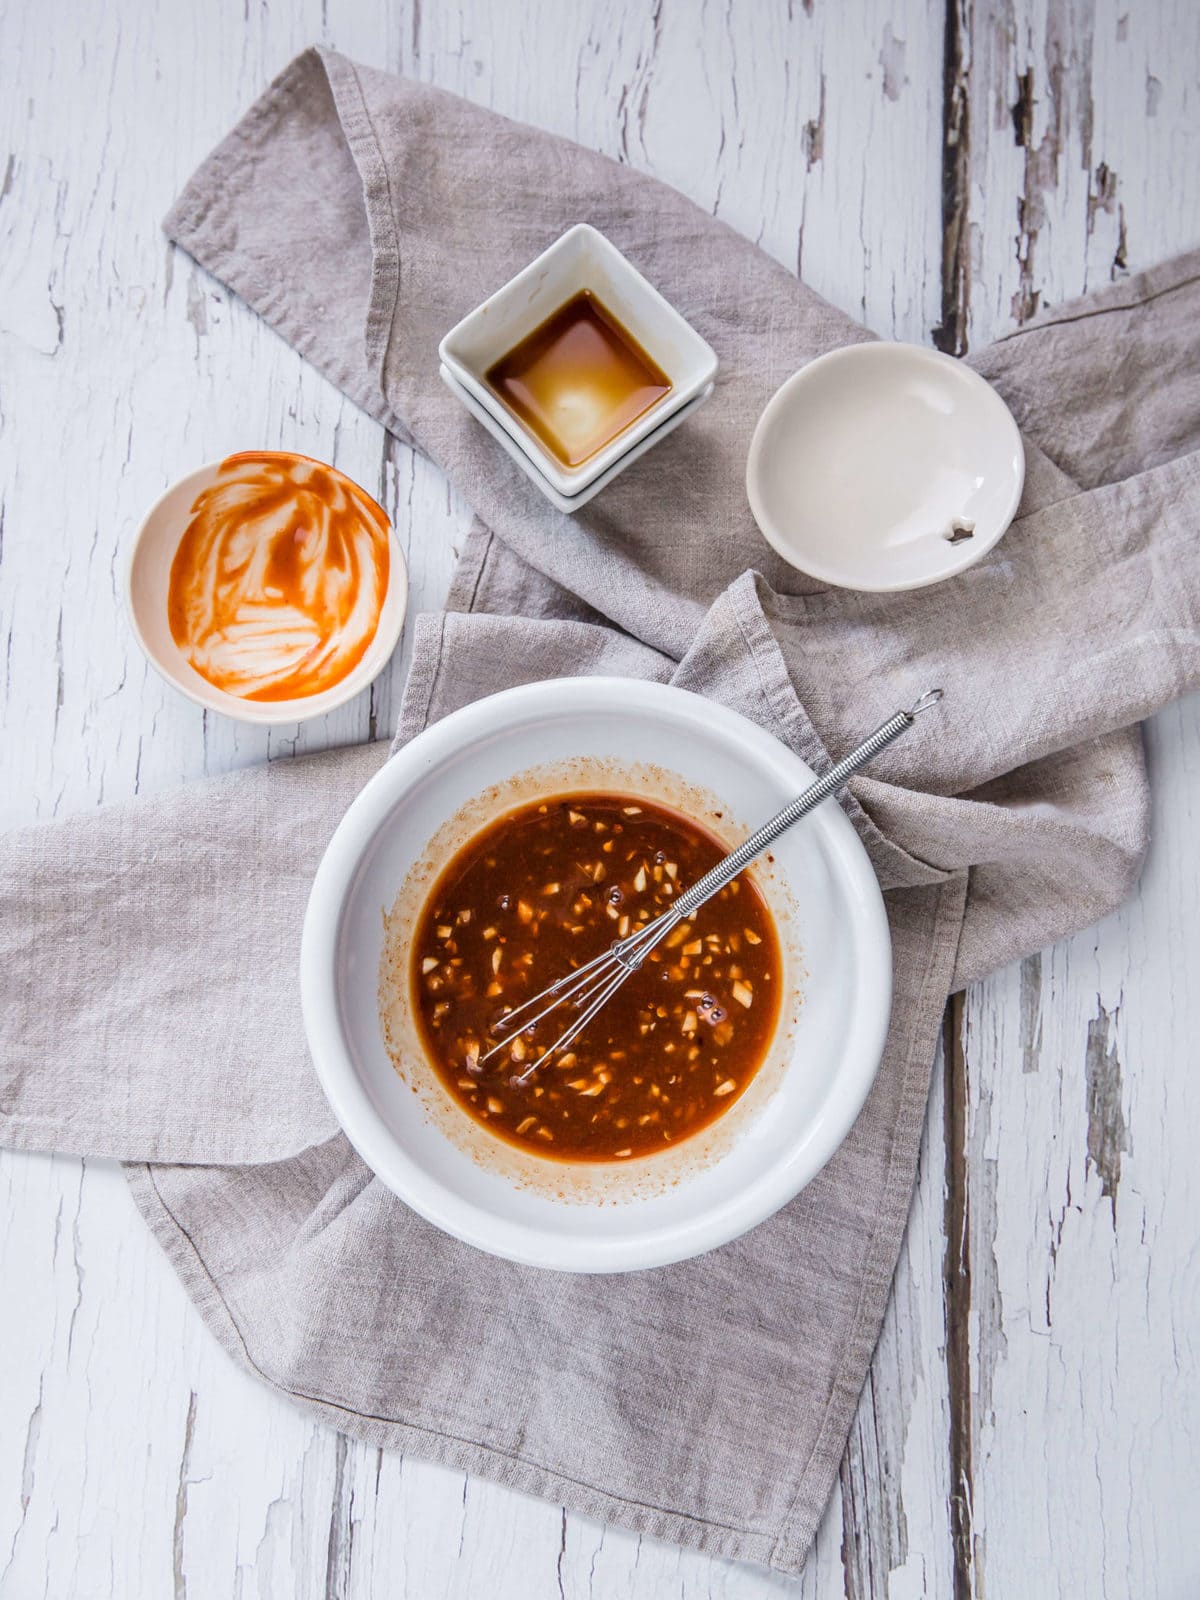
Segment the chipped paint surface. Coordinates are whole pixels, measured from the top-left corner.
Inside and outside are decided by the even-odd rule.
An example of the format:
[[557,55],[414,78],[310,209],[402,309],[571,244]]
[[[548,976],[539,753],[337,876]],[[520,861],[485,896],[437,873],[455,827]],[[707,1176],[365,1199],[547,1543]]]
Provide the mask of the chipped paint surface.
[[1101,1003],[1097,1016],[1088,1022],[1085,1061],[1085,1078],[1087,1113],[1087,1168],[1100,1178],[1102,1195],[1111,1201],[1114,1231],[1117,1223],[1117,1197],[1121,1174],[1121,1156],[1129,1151],[1128,1132],[1124,1115],[1121,1064],[1113,1036],[1117,1013],[1108,1013]]
[[[0,66],[20,79],[0,100],[0,697],[8,767],[0,801],[9,824],[66,813],[269,759],[388,733],[412,644],[369,694],[319,725],[264,734],[206,716],[172,697],[144,667],[119,621],[120,560],[128,530],[172,476],[247,442],[323,454],[378,493],[406,542],[416,612],[438,606],[471,513],[434,470],[369,422],[228,295],[163,246],[157,219],[188,169],[290,55],[317,37],[582,141],[673,182],[884,335],[976,350],[1026,316],[1196,241],[1200,9],[1181,0],[988,0],[847,9],[826,0],[753,7],[696,1],[499,7],[487,0],[372,6],[361,0],[275,0],[185,29],[166,0],[97,13],[82,49],[77,16],[11,0]],[[1169,711],[1149,730],[1158,809],[1146,882],[1125,913],[972,989],[950,1012],[948,1058],[935,1069],[913,1205],[892,1299],[834,1492],[805,1574],[794,1583],[606,1528],[497,1486],[338,1437],[227,1364],[135,1216],[118,1173],[104,1163],[0,1155],[0,1282],[18,1286],[22,1315],[6,1324],[0,1388],[0,1594],[367,1596],[707,1600],[1115,1595],[1195,1592],[1200,1566],[1179,1536],[1200,1494],[1200,1417],[1186,1378],[1200,1366],[1194,1251],[1200,1074],[1187,1072],[1200,1031],[1199,707]],[[60,483],[62,438],[84,442],[88,473]],[[46,538],[45,482],[55,482],[54,537]]]
[[882,71],[882,88],[884,96],[889,100],[895,102],[899,100],[901,92],[907,80],[905,74],[905,59],[906,47],[905,40],[896,36],[889,21],[884,25],[883,41],[878,60]]
[[1042,1002],[1042,957],[1034,954],[1021,963],[1019,983],[1020,1005],[1020,1045],[1022,1056],[1022,1071],[1027,1074],[1039,1070],[1043,1032],[1041,1012]]

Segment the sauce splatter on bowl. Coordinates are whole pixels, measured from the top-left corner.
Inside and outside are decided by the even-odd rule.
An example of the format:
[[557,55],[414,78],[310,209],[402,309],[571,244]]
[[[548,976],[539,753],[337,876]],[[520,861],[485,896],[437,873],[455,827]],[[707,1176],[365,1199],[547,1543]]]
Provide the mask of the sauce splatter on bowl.
[[[202,465],[174,482],[147,511],[130,542],[124,594],[133,635],[152,667],[181,695],[210,711],[243,723],[264,727],[293,725],[326,715],[363,692],[385,668],[400,640],[407,610],[408,580],[404,556],[380,507],[342,472],[297,453],[258,449]],[[204,542],[196,525],[202,508],[228,528],[224,536]],[[216,617],[218,606],[235,618],[232,631],[222,636],[205,626],[205,617]],[[238,539],[236,523],[255,519],[261,541]],[[285,650],[280,618],[290,599],[291,654]],[[254,582],[271,591],[257,612],[252,597]],[[244,498],[232,509],[222,498],[233,484]],[[283,514],[290,505],[312,514],[291,521]],[[190,616],[183,596],[194,583]]]
[[174,643],[196,672],[221,692],[249,701],[292,701],[320,695],[346,680],[363,658],[378,628],[388,590],[390,559],[388,519],[376,502],[341,472],[309,458],[282,452],[247,452],[228,457],[191,505],[191,516],[171,563],[167,596],[168,621]]

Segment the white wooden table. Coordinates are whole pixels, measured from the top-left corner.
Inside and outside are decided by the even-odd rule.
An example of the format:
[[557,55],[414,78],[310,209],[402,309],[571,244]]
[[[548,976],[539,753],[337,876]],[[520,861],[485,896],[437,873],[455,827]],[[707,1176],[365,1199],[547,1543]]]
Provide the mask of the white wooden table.
[[[319,39],[565,134],[673,182],[887,336],[973,348],[1045,306],[1200,240],[1200,9],[1190,0],[929,0],[742,0],[577,0],[145,0],[129,5],[6,0],[0,31],[0,570],[3,821],[50,818],[245,764],[363,738],[392,724],[406,653],[367,697],[321,723],[266,735],[207,718],[160,685],[134,647],[119,606],[122,551],[141,511],[177,473],[238,447],[286,446],[330,458],[384,497],[410,553],[415,609],[437,607],[469,511],[433,469],[384,435],[162,238],[157,222],[191,168],[292,53]],[[232,1367],[203,1328],[109,1165],[61,1158],[0,1157],[0,1593],[4,1596],[520,1597],[803,1596],[1191,1596],[1200,1592],[1196,1128],[1200,1127],[1200,703],[1163,714],[1148,731],[1155,788],[1154,844],[1139,896],[1109,922],[978,986],[950,1009],[896,1292],[828,1512],[803,1578],[796,1582],[632,1537],[471,1478],[355,1444],[316,1425]]]

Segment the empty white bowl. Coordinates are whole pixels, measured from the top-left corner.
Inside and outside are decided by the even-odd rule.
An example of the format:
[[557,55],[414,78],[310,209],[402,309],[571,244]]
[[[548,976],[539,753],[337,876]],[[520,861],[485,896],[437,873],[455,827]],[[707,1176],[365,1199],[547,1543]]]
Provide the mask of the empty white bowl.
[[[574,500],[604,475],[606,482],[634,458],[633,447],[653,433],[661,438],[665,421],[711,388],[719,364],[711,347],[605,236],[589,224],[575,224],[535,260],[445,334],[439,347],[439,359],[461,390],[474,399],[537,468],[534,482],[548,484],[560,498]],[[502,401],[485,379],[488,369],[576,294],[590,289],[637,341],[671,381],[671,389],[601,449],[574,468],[564,466]]]
[[389,528],[389,579],[384,601],[372,639],[361,659],[343,679],[320,693],[289,700],[259,702],[224,692],[197,671],[174,641],[169,623],[168,606],[171,566],[198,496],[216,481],[223,462],[211,462],[180,479],[150,508],[134,536],[126,571],[126,601],[133,632],[149,662],[170,685],[202,707],[243,722],[263,726],[293,724],[330,712],[367,688],[387,664],[401,635],[407,607],[408,577],[404,556]]
[[894,591],[921,587],[958,574],[985,556],[1002,537],[1018,508],[1024,480],[1024,452],[1018,428],[999,394],[963,362],[924,347],[874,341],[821,356],[788,379],[770,400],[754,430],[745,480],[751,508],[764,537],[787,562],[820,581],[862,591]]
[[882,1053],[890,1010],[890,943],[881,894],[863,847],[836,802],[824,805],[776,844],[755,877],[773,911],[782,946],[784,1001],[772,1049],[743,1096],[711,1126],[659,1154],[629,1162],[573,1163],[537,1158],[491,1135],[456,1105],[424,1058],[410,1016],[399,1018],[403,1076],[394,1065],[382,1036],[378,999],[385,912],[410,926],[442,867],[464,841],[500,813],[539,795],[603,788],[640,793],[687,810],[733,845],[807,785],[813,774],[785,745],[734,712],[672,687],[632,680],[589,678],[538,683],[486,698],[438,722],[394,756],[358,796],[335,833],[314,881],[303,932],[301,978],[304,1021],[316,1070],[336,1117],[368,1166],[411,1207],[439,1227],[476,1247],[530,1265],[584,1273],[646,1268],[701,1253],[744,1233],[783,1205],[813,1177],[847,1134],[871,1086]]

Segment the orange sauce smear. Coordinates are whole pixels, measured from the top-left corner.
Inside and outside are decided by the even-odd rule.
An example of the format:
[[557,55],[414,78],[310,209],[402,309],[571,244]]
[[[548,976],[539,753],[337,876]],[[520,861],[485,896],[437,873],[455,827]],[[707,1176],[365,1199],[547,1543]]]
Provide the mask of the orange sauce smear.
[[197,672],[220,690],[250,701],[285,701],[318,695],[342,681],[361,660],[377,628],[388,586],[390,558],[387,517],[379,505],[343,474],[310,458],[283,452],[245,452],[223,460],[218,479],[195,499],[190,521],[173,559],[168,590],[168,616],[173,639]]

